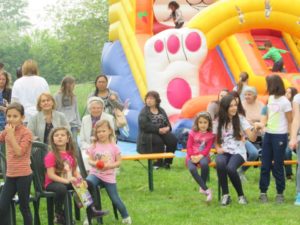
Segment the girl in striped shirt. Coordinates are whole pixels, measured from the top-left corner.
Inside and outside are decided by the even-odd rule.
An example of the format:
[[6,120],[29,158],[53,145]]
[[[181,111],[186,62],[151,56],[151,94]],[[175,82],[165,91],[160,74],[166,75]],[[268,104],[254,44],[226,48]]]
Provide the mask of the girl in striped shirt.
[[10,224],[9,219],[10,219],[9,206],[12,199],[18,192],[20,207],[24,222],[24,225],[32,225],[32,215],[29,207],[30,187],[32,179],[32,172],[30,166],[30,157],[32,137],[31,131],[23,125],[24,115],[24,107],[18,103],[12,103],[7,107],[6,114],[7,125],[5,126],[5,130],[0,133],[0,142],[5,142],[7,167],[5,183],[1,192],[0,199],[0,216],[2,224]]

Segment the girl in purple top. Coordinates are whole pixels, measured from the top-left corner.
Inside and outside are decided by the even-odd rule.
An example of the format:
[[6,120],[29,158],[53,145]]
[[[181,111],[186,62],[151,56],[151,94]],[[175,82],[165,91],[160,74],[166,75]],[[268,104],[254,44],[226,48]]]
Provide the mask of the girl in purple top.
[[115,169],[119,167],[121,163],[121,156],[120,151],[118,147],[115,143],[115,137],[114,132],[108,120],[101,120],[96,123],[94,128],[94,132],[93,136],[94,142],[92,146],[86,151],[89,157],[88,161],[91,167],[87,180],[91,183],[96,187],[99,185],[105,188],[114,206],[116,206],[122,217],[122,224],[132,224],[131,217],[130,217],[124,204],[120,198],[117,191],[116,180],[116,174]]
[[[210,114],[207,112],[200,112],[197,116],[194,122],[193,128],[189,134],[187,145],[187,150],[186,163],[191,174],[200,187],[199,192],[207,196],[206,201],[209,202],[212,200],[212,191],[206,186],[207,176],[208,178],[209,169],[208,165],[210,160],[209,153],[214,141],[214,136],[212,132],[212,120]],[[201,176],[198,174],[197,167],[200,166],[201,170]]]

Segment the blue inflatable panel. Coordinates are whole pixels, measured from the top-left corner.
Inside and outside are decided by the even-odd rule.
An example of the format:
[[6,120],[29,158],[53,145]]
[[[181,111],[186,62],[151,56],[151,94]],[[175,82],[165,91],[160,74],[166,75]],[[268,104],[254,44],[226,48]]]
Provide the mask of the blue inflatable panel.
[[129,101],[129,110],[126,116],[128,123],[128,130],[126,127],[123,133],[121,129],[121,134],[120,139],[127,141],[135,142],[137,137],[138,127],[138,115],[140,111],[144,106],[144,104],[140,96],[139,91],[136,84],[134,79],[132,73],[121,44],[119,41],[114,42],[109,42],[105,43],[102,53],[102,69],[103,73],[107,75],[110,79],[109,88],[117,92],[123,102]]

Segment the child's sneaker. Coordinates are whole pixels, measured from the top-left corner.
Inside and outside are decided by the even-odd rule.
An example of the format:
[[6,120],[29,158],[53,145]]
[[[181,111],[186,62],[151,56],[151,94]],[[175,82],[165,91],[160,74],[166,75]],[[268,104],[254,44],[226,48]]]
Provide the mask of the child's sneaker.
[[267,203],[268,202],[268,198],[266,193],[260,193],[259,199],[261,203]]
[[294,205],[300,206],[300,192],[299,192],[296,197],[296,199],[294,203]]
[[129,216],[126,218],[122,219],[122,224],[132,224],[132,221],[130,216]]
[[207,195],[206,202],[208,202],[212,201],[212,190],[211,189],[207,189],[205,193]]
[[229,205],[231,201],[231,197],[227,194],[226,194],[222,196],[221,201],[221,205],[224,206]]
[[277,194],[275,199],[276,203],[280,204],[284,203],[284,195],[282,194]]
[[200,187],[199,188],[199,193],[203,194],[207,194],[205,193],[207,192]]
[[248,202],[245,196],[239,196],[238,199],[238,203],[244,205],[248,204]]

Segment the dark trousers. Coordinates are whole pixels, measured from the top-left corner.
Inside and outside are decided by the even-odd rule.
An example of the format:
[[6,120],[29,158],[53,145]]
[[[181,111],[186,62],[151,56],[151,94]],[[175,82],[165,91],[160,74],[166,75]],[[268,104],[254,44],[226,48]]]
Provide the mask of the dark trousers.
[[[166,134],[160,135],[156,134],[152,134],[152,145],[153,153],[171,152],[173,153],[176,151],[177,147],[177,139],[173,133],[169,132]],[[165,163],[172,164],[173,159],[171,158],[169,159],[165,159]],[[165,147],[166,145],[166,149]]]
[[201,168],[201,177],[198,173],[197,166],[197,164],[194,164],[190,159],[188,162],[188,168],[190,172],[194,179],[203,190],[207,190],[206,182],[208,177],[209,172],[209,168],[208,163],[209,165],[209,160],[207,157],[203,157],[200,161],[199,163]]
[[[275,178],[276,185],[276,189],[278,194],[282,194],[285,188],[284,165],[284,160],[285,150],[287,146],[287,142],[288,138],[287,134],[275,134],[265,133],[263,141],[263,147],[261,161],[262,161],[260,177],[260,190],[262,193],[266,193],[268,189],[270,182],[270,170]],[[271,164],[274,159],[274,165]]]
[[6,180],[0,195],[0,224],[9,224],[10,218],[10,207],[9,207],[12,200],[16,193],[18,193],[18,195],[20,206],[20,210],[22,214],[24,222],[24,225],[32,225],[32,216],[29,205],[30,199],[30,188],[32,179],[32,175],[28,175],[30,176],[14,177],[6,177]]
[[[64,201],[66,196],[68,192],[68,190],[73,190],[73,188],[71,184],[65,184],[58,182],[51,182],[46,188],[47,191],[54,192],[56,194],[54,199],[55,207],[55,213],[58,214],[63,214],[64,212]],[[95,192],[93,188],[93,185],[88,181],[87,181],[89,193],[94,194]],[[87,208],[87,213],[90,213],[90,207]],[[94,200],[94,195],[93,198]]]
[[224,154],[218,154],[216,157],[216,166],[218,178],[222,189],[222,195],[228,194],[229,192],[227,176],[229,176],[230,179],[239,197],[244,195],[240,178],[238,174],[237,170],[244,162],[244,160],[242,156],[238,154],[234,154],[234,155],[226,153],[222,153]]
[[281,58],[280,60],[274,63],[272,70],[272,72],[282,72],[283,70],[283,59]]
[[176,21],[175,26],[176,30],[177,29],[181,28],[184,24],[184,22],[178,23]]

